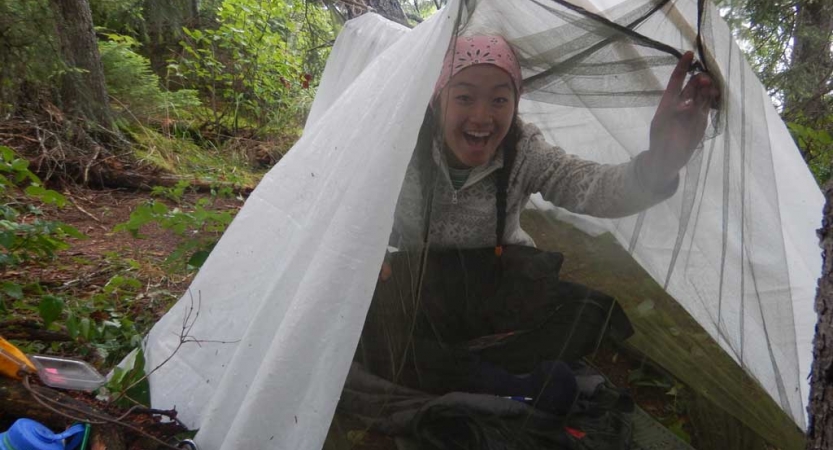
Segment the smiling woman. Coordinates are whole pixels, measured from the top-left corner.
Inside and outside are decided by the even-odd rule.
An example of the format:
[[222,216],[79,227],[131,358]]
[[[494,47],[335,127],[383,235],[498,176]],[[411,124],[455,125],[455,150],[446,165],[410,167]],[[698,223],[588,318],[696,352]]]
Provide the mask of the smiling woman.
[[[780,448],[794,448],[803,415],[798,349],[799,327],[792,308],[809,320],[817,274],[803,268],[820,267],[815,232],[823,200],[790,138],[724,23],[709,2],[650,0],[594,1],[603,17],[594,17],[566,2],[469,0],[448,2],[450,7],[409,31],[369,14],[346,25],[335,45],[303,137],[256,189],[205,263],[187,295],[155,326],[147,341],[148,369],[166,363],[150,377],[154,408],[177,407],[181,420],[201,430],[195,440],[206,449],[265,448],[321,448],[334,409],[350,407],[374,429],[412,434],[416,425],[430,425],[437,398],[417,390],[420,400],[399,397],[403,385],[424,386],[433,378],[437,392],[459,389],[467,394],[444,397],[499,402],[506,419],[499,431],[566,433],[560,422],[538,416],[539,405],[556,410],[565,391],[535,390],[535,385],[548,374],[569,389],[571,376],[562,364],[597,343],[590,330],[615,330],[615,303],[595,290],[560,283],[566,278],[617,294],[638,331],[629,342],[692,388],[745,422]],[[508,133],[487,163],[460,170],[461,185],[452,184],[451,149],[443,135],[448,115],[433,97],[442,66],[450,67],[444,81],[463,74],[452,52],[474,32],[506,37],[521,64],[524,94]],[[533,196],[531,203],[542,223],[521,231],[516,218],[530,192],[538,192],[560,206],[594,215],[628,215],[669,195],[692,139],[702,119],[694,84],[684,91],[685,70],[696,65],[679,50],[699,48],[699,63],[724,90],[702,151],[687,165],[676,195],[638,216],[609,221],[570,215]],[[395,382],[368,393],[379,402],[351,401],[344,380],[355,359],[374,362],[364,367]],[[600,246],[571,245],[577,234],[558,233],[560,218],[591,232],[610,232]],[[546,249],[570,251],[570,259],[597,270],[578,278],[570,265],[558,279],[559,255],[532,248],[532,236]],[[202,343],[174,356],[183,323],[198,303],[200,317],[189,334]],[[610,270],[619,261],[629,261],[660,284],[653,289],[634,272]],[[747,442],[740,433],[721,433],[709,426],[701,428],[721,443]],[[392,246],[387,281],[377,281],[387,245]],[[470,408],[446,422],[460,431]],[[663,305],[700,324],[658,313]],[[561,330],[581,344],[558,346]],[[525,448],[506,439],[488,448]],[[602,309],[611,309],[611,321],[595,321]],[[455,445],[460,441],[437,435],[433,442]],[[394,427],[405,411],[413,419]],[[526,384],[516,372],[535,374]],[[525,427],[540,417],[540,428]],[[666,149],[671,157],[653,159]],[[653,169],[671,163],[666,173]]]
[[[532,239],[520,228],[520,213],[532,193],[541,193],[546,199],[573,212],[602,217],[621,217],[637,213],[675,194],[679,171],[701,139],[710,108],[718,93],[707,76],[695,77],[683,90],[683,81],[694,56],[690,52],[681,58],[655,116],[651,134],[662,139],[629,162],[610,166],[577,158],[546,142],[537,126],[523,123],[517,112],[522,87],[520,67],[510,46],[501,36],[459,36],[451,51],[447,53],[397,205],[390,246],[400,250],[389,255],[383,267],[363,333],[358,358],[368,369],[386,379],[429,392],[465,391],[540,398],[539,408],[560,413],[568,411],[576,393],[576,382],[568,365],[593,352],[604,335],[624,340],[634,332],[616,300],[603,293],[557,279],[562,255],[536,250]],[[401,286],[423,286],[414,293]],[[471,345],[486,339],[491,345]],[[685,123],[684,132],[674,126]],[[533,374],[518,378],[514,373]]]
[[483,64],[469,67],[457,74],[452,82],[439,94],[443,134],[449,165],[456,168],[467,168],[479,166],[487,163],[492,159],[509,130],[515,114],[516,96],[512,81],[505,71],[495,66]]
[[[710,106],[718,94],[707,75],[696,76],[683,88],[683,82],[694,55],[688,52],[680,59],[652,124],[650,150],[637,155],[632,161],[617,165],[606,165],[580,159],[547,142],[538,128],[518,117],[517,108],[522,90],[521,71],[511,46],[500,36],[469,36],[459,38],[447,54],[420,132],[420,136],[399,198],[391,244],[397,249],[416,249],[429,240],[435,248],[476,248],[507,245],[534,245],[532,240],[519,226],[519,214],[531,194],[540,193],[548,200],[573,212],[600,217],[622,217],[635,214],[673,195],[678,183],[678,173],[702,138]],[[385,266],[383,278],[387,278],[388,270]]]
[[516,116],[517,106],[520,95],[520,68],[511,49],[504,40],[494,37],[476,36],[461,39],[452,61],[447,61],[435,88],[435,107],[439,107],[440,125],[449,166],[459,169],[479,166],[487,163],[493,158],[508,132]]

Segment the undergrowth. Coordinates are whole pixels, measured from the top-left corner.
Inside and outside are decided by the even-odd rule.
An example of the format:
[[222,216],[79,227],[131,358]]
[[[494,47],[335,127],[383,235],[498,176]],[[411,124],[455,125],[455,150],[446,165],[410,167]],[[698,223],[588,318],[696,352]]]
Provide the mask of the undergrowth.
[[191,117],[193,111],[202,105],[196,90],[190,89],[181,89],[173,92],[162,88],[161,80],[151,69],[149,60],[135,51],[139,44],[136,40],[129,36],[107,33],[108,41],[100,41],[98,45],[107,85],[108,93],[114,101],[113,107],[118,114],[137,120],[147,121],[151,118],[159,116],[178,119]]
[[147,127],[133,126],[127,129],[135,143],[134,150],[136,158],[141,162],[160,168],[169,173],[187,179],[228,183],[240,186],[252,187],[256,185],[263,173],[263,169],[256,168],[251,159],[245,153],[230,151],[223,147],[215,147],[213,143],[205,142],[200,146],[189,136],[166,135]]
[[[169,288],[171,280],[187,280],[206,258],[237,210],[217,204],[237,195],[229,185],[218,186],[210,195],[195,196],[188,182],[183,181],[173,187],[153,189],[153,198],[135,208],[128,221],[115,227],[112,233],[129,232],[141,239],[143,227],[154,226],[168,230],[178,237],[178,243],[172,253],[162,260],[134,254],[111,252],[92,258],[76,257],[58,260],[57,256],[85,236],[75,228],[63,222],[44,218],[54,217],[72,200],[57,191],[46,188],[41,181],[28,167],[28,163],[9,148],[0,146],[0,269],[3,280],[0,284],[0,331],[27,354],[50,354],[83,358],[106,373],[128,355],[132,355],[118,368],[99,394],[123,404],[148,402],[141,345],[143,338],[158,318],[183,293]],[[59,282],[41,279],[40,274],[70,272],[73,278]]]
[[153,190],[153,195],[174,201],[177,205],[172,208],[161,200],[150,200],[134,209],[127,222],[117,225],[114,231],[127,231],[136,238],[142,238],[141,229],[152,223],[163,229],[171,231],[182,239],[173,252],[166,258],[165,263],[173,271],[185,270],[189,271],[199,269],[214,247],[222,233],[231,222],[236,211],[228,209],[215,210],[214,202],[219,197],[234,195],[228,187],[215,190],[210,198],[199,198],[194,202],[186,202],[184,198],[185,191],[189,186],[187,182],[181,182],[171,188],[158,187]]
[[282,142],[294,142],[301,131],[298,127],[288,123],[282,128],[259,134],[255,131],[256,125],[245,118],[236,119],[240,132],[234,135],[226,135],[205,124],[209,117],[213,120],[213,113],[202,103],[196,90],[190,89],[168,90],[163,87],[163,82],[151,69],[149,60],[137,52],[141,45],[133,37],[112,33],[104,33],[108,40],[98,42],[109,94],[113,100],[113,108],[117,115],[116,122],[120,129],[133,143],[133,155],[140,163],[173,175],[210,182],[225,182],[250,187],[256,184],[264,169],[271,166],[287,148]]
[[[274,165],[299,137],[334,36],[328,25],[329,12],[302,2],[259,2],[248,0],[225,0],[214,3],[201,28],[197,23],[179,24],[181,42],[170,42],[162,53],[154,53],[154,45],[143,30],[143,12],[133,11],[127,26],[120,12],[118,21],[97,21],[96,35],[115,128],[109,131],[116,143],[81,134],[83,128],[64,133],[61,125],[71,120],[59,97],[51,97],[56,81],[67,69],[60,59],[49,2],[41,0],[0,6],[10,19],[0,19],[9,28],[0,58],[0,113],[8,121],[0,150],[0,332],[27,353],[81,357],[105,373],[114,369],[108,384],[100,391],[113,401],[146,403],[141,341],[158,318],[182,295],[182,286],[203,263],[237,211],[231,198],[256,185],[266,169]],[[85,235],[62,220],[64,207],[93,217],[70,196],[43,182],[29,166],[26,158],[55,160],[54,168],[38,173],[47,181],[76,179],[60,176],[65,158],[79,159],[86,184],[89,168],[106,167],[115,172],[124,169],[152,179],[182,180],[171,187],[154,187],[149,200],[137,206],[123,224],[107,227],[106,236],[132,235],[139,240],[148,228],[169,238],[165,248],[174,248],[168,255],[143,255],[139,250],[70,256]],[[96,4],[99,19],[114,4]]]
[[[57,353],[70,352],[85,356],[96,351],[96,359],[109,364],[140,343],[139,334],[131,321],[115,311],[113,302],[132,294],[141,286],[124,272],[112,269],[125,274],[113,275],[102,293],[97,293],[88,299],[80,299],[65,295],[60,289],[42,285],[38,279],[24,281],[20,278],[4,277],[0,291],[0,309],[24,324],[26,320],[39,319],[45,331],[59,332],[66,331],[70,341],[57,339],[48,344],[41,341],[20,342],[27,353],[53,352]],[[16,269],[52,263],[57,252],[70,248],[70,238],[81,239],[85,237],[77,229],[63,222],[42,219],[43,212],[38,204],[63,208],[67,201],[61,193],[43,187],[39,178],[28,169],[28,162],[18,157],[10,148],[0,146],[0,197],[4,203],[0,209],[3,217],[0,221],[0,272],[8,275]],[[94,320],[97,312],[101,320]]]

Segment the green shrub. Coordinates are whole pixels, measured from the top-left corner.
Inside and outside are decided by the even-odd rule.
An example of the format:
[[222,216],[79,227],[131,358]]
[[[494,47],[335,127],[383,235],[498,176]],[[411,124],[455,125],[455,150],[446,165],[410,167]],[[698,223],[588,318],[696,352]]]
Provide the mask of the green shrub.
[[[49,259],[54,257],[55,253],[68,247],[67,238],[72,237],[80,238],[84,237],[78,230],[71,226],[61,222],[42,219],[42,212],[34,203],[63,206],[66,200],[59,192],[43,188],[38,177],[28,169],[28,161],[16,156],[13,150],[4,146],[0,146],[0,272],[28,261]],[[24,296],[23,285],[10,281],[0,282],[0,311],[6,310],[6,299],[19,300]],[[39,313],[47,325],[55,319],[55,300],[44,295]]]
[[212,199],[202,197],[193,205],[186,205],[180,202],[186,185],[180,184],[172,188],[161,188],[155,190],[156,195],[176,199],[180,206],[172,209],[160,201],[150,201],[139,206],[132,212],[128,221],[116,226],[115,231],[127,231],[137,238],[142,238],[141,229],[148,224],[155,223],[162,229],[169,230],[183,239],[165,261],[173,269],[195,270],[200,268],[216,244],[220,235],[232,221],[234,214],[232,210],[215,211],[210,208]]
[[301,1],[267,2],[256,0],[224,0],[217,10],[215,23],[206,28],[194,29],[184,28],[185,38],[180,44],[183,50],[181,57],[170,62],[169,69],[173,80],[177,80],[185,86],[198,88],[211,109],[212,117],[208,118],[217,128],[224,127],[234,131],[247,127],[263,128],[271,125],[280,131],[284,126],[302,123],[312,99],[310,90],[316,83],[316,74],[320,73],[329,50],[327,43],[333,37],[327,13],[322,9]]
[[187,89],[171,92],[162,89],[158,76],[152,72],[149,60],[133,50],[138,44],[132,37],[113,34],[108,34],[109,41],[99,41],[99,46],[108,93],[115,101],[114,108],[124,114],[128,114],[140,120],[159,115],[180,117],[191,108],[201,106],[196,91]]
[[[787,125],[803,156],[815,178],[819,185],[822,186],[831,178],[831,172],[833,169],[833,134],[827,130],[814,128],[814,127],[796,122],[788,122]],[[832,115],[827,122],[833,121]]]
[[146,22],[143,16],[145,12],[143,6],[144,0],[90,0],[90,6],[92,14],[93,23],[98,27],[102,27],[116,32],[122,34],[139,37],[145,34]]
[[[63,206],[66,200],[59,192],[43,188],[38,177],[28,169],[28,161],[17,157],[12,149],[0,145],[0,269],[17,265],[23,262],[36,259],[53,257],[56,251],[67,248],[66,238],[71,237],[80,238],[84,236],[73,227],[61,222],[41,219],[42,211],[30,203],[37,201],[49,205]],[[16,191],[23,194],[24,203],[15,195]]]

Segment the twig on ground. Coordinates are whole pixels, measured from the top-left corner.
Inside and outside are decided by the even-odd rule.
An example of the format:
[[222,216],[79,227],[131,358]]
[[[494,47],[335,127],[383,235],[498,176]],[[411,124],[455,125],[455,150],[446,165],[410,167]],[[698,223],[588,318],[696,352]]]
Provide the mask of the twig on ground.
[[179,336],[179,342],[170,355],[150,371],[140,378],[121,390],[114,398],[113,401],[117,400],[126,394],[125,393],[140,383],[144,381],[157,371],[175,356],[180,349],[187,343],[192,342],[198,345],[205,343],[209,343],[232,344],[240,341],[201,340],[194,338],[190,334],[198,318],[201,307],[201,292],[198,292],[198,302],[196,311],[194,307],[194,298],[189,288],[190,304],[184,316],[181,330]]
[[85,418],[80,418],[59,410],[55,407],[47,403],[47,401],[60,405],[61,407],[69,409],[87,416],[91,416],[91,413],[79,409],[69,405],[65,405],[55,400],[47,398],[33,389],[29,381],[29,376],[28,374],[23,377],[23,384],[26,389],[40,405],[56,414],[73,420],[77,422],[86,422],[92,424],[104,424],[108,422],[104,421],[96,421]]
[[86,165],[83,174],[83,183],[87,186],[89,179],[89,172],[91,167],[96,160],[100,154],[101,148],[100,146],[96,146],[95,152]]
[[[101,224],[101,220],[94,215],[83,208],[76,202],[75,201],[71,196],[67,195],[66,197],[73,205],[78,210],[98,223]],[[100,226],[104,231],[108,231],[106,227],[100,225]]]
[[159,415],[167,417],[185,429],[187,428],[178,418],[178,413],[175,409],[169,410],[154,409],[145,407],[139,404],[138,403],[116,419],[120,421],[132,414],[145,415]]
[[[40,404],[55,413],[79,422],[86,422],[92,424],[99,424],[111,423],[128,429],[138,434],[148,438],[154,441],[160,445],[173,450],[179,450],[178,448],[134,426],[109,417],[82,410],[76,407],[62,403],[44,396],[33,389],[29,382],[29,377],[28,375],[23,378],[24,386]],[[50,402],[58,407],[65,408],[82,414],[88,417],[87,419],[79,418],[65,412],[59,410],[55,407],[46,404],[46,402]],[[88,419],[91,418],[96,420]]]
[[20,134],[4,133],[0,133],[0,137],[7,138],[17,138],[29,141],[35,143],[39,143],[38,139],[34,138],[24,135]]

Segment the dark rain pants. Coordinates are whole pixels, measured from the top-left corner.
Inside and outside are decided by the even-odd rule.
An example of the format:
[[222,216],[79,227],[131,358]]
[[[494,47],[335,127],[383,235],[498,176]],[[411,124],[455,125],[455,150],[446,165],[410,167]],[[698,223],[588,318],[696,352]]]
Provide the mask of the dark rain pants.
[[542,360],[574,361],[593,352],[605,335],[621,341],[634,332],[621,308],[612,297],[578,284],[559,280],[558,274],[563,260],[562,254],[520,246],[508,246],[499,259],[492,249],[430,251],[425,264],[425,273],[420,284],[420,254],[404,252],[394,253],[390,258],[393,274],[387,281],[379,281],[369,310],[356,357],[371,372],[402,385],[434,393],[467,390],[482,361],[499,366],[513,373],[530,373]]

